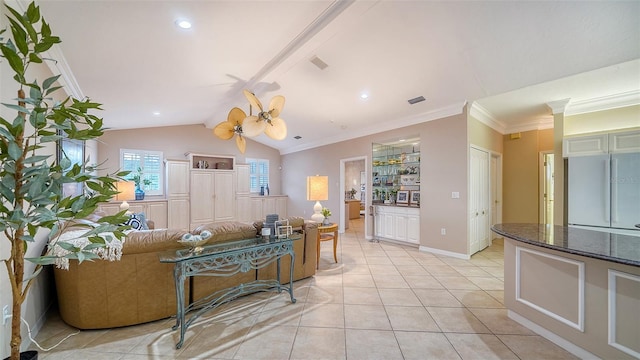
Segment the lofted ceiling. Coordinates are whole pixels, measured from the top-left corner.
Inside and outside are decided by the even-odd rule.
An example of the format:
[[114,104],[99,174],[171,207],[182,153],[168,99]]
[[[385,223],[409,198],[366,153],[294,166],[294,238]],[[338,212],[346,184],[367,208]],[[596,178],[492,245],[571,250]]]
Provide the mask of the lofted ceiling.
[[[64,42],[51,53],[74,96],[87,96],[103,104],[105,126],[114,129],[138,128],[204,123],[209,129],[225,119],[234,105],[249,113],[249,106],[241,91],[248,88],[266,105],[274,95],[285,95],[286,102],[282,116],[288,126],[288,137],[282,141],[273,141],[263,134],[253,139],[287,153],[459,113],[467,102],[482,119],[503,133],[541,127],[550,114],[547,103],[570,98],[569,106],[604,99],[624,98],[627,103],[640,103],[640,1],[579,2],[527,1],[342,1],[311,0],[287,1],[93,1],[39,0],[43,15]],[[193,28],[182,30],[174,22],[188,18]],[[427,100],[410,106],[407,100],[423,95]],[[316,57],[329,66],[322,69],[310,61]]]

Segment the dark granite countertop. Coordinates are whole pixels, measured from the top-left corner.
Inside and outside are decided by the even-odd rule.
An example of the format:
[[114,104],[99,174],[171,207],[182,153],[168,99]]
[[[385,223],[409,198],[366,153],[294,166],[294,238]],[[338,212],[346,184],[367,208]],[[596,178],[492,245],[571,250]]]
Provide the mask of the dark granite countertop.
[[508,223],[506,224],[496,224],[491,228],[494,232],[510,239],[563,252],[609,261],[634,266],[640,266],[640,237],[576,228],[560,226],[552,226],[541,224],[519,223]]

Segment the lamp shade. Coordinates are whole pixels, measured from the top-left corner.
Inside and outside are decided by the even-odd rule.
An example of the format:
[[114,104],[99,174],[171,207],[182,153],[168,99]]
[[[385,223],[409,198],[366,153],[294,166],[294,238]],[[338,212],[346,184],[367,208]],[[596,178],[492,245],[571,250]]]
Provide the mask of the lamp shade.
[[116,184],[117,191],[120,192],[116,196],[116,201],[124,201],[131,200],[135,199],[135,185],[133,182],[125,181],[118,181]]
[[324,201],[328,200],[328,176],[308,176],[307,179],[307,200],[312,201]]

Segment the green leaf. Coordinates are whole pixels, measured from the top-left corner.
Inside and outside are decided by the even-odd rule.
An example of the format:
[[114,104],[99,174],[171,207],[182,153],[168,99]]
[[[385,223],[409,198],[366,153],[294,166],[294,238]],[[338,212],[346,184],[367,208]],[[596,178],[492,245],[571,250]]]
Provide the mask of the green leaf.
[[34,4],[36,3],[33,2],[29,4],[26,14],[29,21],[34,24],[38,22],[40,19],[40,14],[39,7]]
[[19,112],[30,113],[30,110],[24,107],[18,105],[10,104],[6,104],[4,103],[2,104],[8,108],[15,110]]
[[29,58],[30,62],[35,63],[42,63],[43,61],[39,56],[34,53],[30,53],[29,56]]
[[26,56],[28,52],[27,35],[22,26],[17,22],[9,17],[9,21],[11,22],[11,29],[16,46],[21,53]]
[[8,46],[2,44],[0,46],[0,50],[5,58],[8,60],[10,66],[16,74],[22,79],[25,71],[23,62],[21,58],[17,54],[17,53]]
[[48,40],[43,40],[43,41],[35,45],[34,50],[36,53],[40,53],[49,50],[56,42]]
[[45,96],[46,96],[56,91],[57,90],[62,88],[62,86],[56,86],[51,88],[47,90],[46,89]]
[[12,160],[16,160],[20,158],[22,155],[22,151],[20,147],[14,142],[10,142],[8,145],[8,153]]
[[42,18],[42,23],[41,30],[42,36],[46,38],[51,36],[51,30],[49,24],[43,19]]
[[60,77],[60,75],[56,75],[48,78],[44,80],[42,87],[45,90],[51,87]]

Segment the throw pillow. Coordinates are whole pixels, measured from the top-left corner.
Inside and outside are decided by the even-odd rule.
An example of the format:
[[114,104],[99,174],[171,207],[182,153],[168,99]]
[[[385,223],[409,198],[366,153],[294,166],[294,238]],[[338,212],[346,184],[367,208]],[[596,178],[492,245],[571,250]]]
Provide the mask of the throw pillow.
[[148,228],[146,220],[144,213],[134,213],[136,214],[131,214],[129,219],[123,224],[131,226],[132,230],[148,230]]

